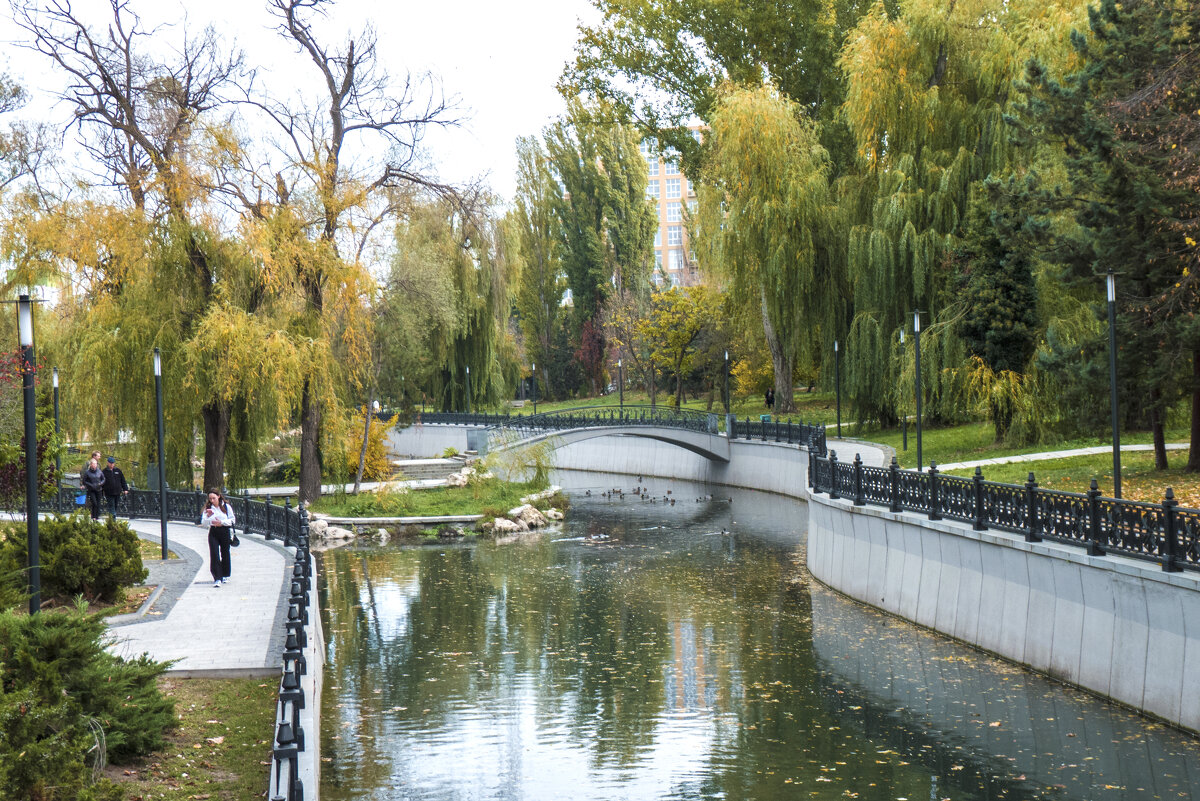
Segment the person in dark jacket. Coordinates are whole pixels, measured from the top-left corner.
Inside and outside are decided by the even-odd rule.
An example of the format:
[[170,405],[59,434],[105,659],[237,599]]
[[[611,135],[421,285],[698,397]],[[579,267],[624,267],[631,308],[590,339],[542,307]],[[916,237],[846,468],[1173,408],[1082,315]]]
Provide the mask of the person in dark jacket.
[[115,518],[119,499],[128,494],[129,488],[122,471],[115,464],[115,458],[111,456],[107,458],[107,465],[102,472],[104,477],[103,492],[108,504],[109,514]]
[[87,506],[90,506],[92,520],[100,520],[101,497],[104,481],[104,475],[100,468],[97,460],[93,458],[89,462],[85,470],[81,471],[81,483],[86,495]]

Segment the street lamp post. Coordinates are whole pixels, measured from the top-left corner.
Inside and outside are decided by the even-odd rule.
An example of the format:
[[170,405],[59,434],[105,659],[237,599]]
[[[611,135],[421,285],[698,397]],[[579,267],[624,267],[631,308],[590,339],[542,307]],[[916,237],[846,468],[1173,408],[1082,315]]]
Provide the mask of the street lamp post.
[[536,361],[531,364],[532,377],[533,381],[532,387],[533,405],[533,413],[537,415],[537,389],[538,385],[536,371]]
[[[908,447],[907,432],[907,417],[902,408],[899,410],[902,421],[902,449],[906,452]],[[905,342],[905,333],[902,328],[899,335],[900,343],[902,347],[902,356],[903,354],[903,346]]]
[[155,347],[153,353],[153,368],[155,383],[157,422],[158,487],[159,495],[161,546],[161,556],[164,561],[168,558],[167,512],[166,493],[164,443],[164,424],[161,357],[160,349]]
[[836,406],[837,424],[837,436],[841,439],[841,410],[840,387],[840,355],[839,344],[837,340],[834,341],[835,363]]
[[468,415],[472,413],[471,400],[470,377],[470,370],[469,365],[466,368],[466,401],[467,413]]
[[38,528],[38,483],[36,419],[36,403],[34,387],[35,373],[35,359],[32,302],[29,295],[20,295],[18,301],[18,323],[19,343],[21,352],[24,420],[26,486],[26,511],[30,604],[30,615],[39,613],[41,603],[40,592],[40,550]]
[[[59,398],[59,372],[57,367],[53,367],[52,372],[53,405],[56,441],[59,437],[60,433]],[[56,490],[55,503],[55,512],[60,511],[61,487],[61,457],[60,448],[56,448],[55,457]]]
[[1110,356],[1110,392],[1114,482],[1114,498],[1118,499],[1122,497],[1121,486],[1120,441],[1117,384],[1117,367],[1115,321],[1115,275],[1110,267],[1107,273],[1106,278]]
[[920,344],[920,311],[914,311],[913,316],[915,359],[915,383],[917,451],[918,471],[923,471],[922,452],[922,390]]
[[730,368],[728,351],[724,351],[724,402],[726,415],[730,414],[730,404],[731,400],[730,396],[729,383]]

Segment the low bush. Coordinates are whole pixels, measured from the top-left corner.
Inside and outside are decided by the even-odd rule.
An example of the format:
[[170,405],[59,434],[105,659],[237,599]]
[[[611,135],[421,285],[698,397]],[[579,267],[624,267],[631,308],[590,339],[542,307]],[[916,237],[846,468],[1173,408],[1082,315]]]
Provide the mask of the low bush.
[[[113,602],[121,597],[123,589],[143,581],[147,574],[143,566],[137,536],[125,521],[112,518],[102,521],[93,521],[82,515],[44,518],[39,525],[42,592],[45,596],[68,599],[80,594],[90,601]],[[0,599],[5,600],[15,592],[22,592],[26,582],[24,567],[27,563],[27,538],[24,523],[5,529],[0,546]]]
[[173,703],[159,692],[156,681],[168,666],[143,657],[128,661],[107,652],[103,646],[106,628],[102,619],[80,608],[31,616],[10,611],[0,614],[0,798],[57,799],[85,799],[99,801],[121,797],[119,791],[106,782],[92,783],[106,759],[119,763],[162,746],[165,731],[175,723]]

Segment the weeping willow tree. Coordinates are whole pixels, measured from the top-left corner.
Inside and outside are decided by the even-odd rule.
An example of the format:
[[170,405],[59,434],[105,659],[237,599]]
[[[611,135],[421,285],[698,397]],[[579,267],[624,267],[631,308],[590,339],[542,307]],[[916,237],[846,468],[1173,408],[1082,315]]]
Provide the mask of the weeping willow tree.
[[964,231],[969,205],[983,178],[1017,168],[1028,154],[1015,151],[1004,118],[1010,109],[1013,85],[1032,56],[1060,65],[1071,58],[1065,35],[1083,19],[1084,4],[989,0],[945,3],[910,0],[893,16],[879,3],[858,23],[839,60],[848,84],[843,111],[855,137],[868,191],[854,195],[845,212],[850,223],[846,265],[853,284],[854,314],[849,333],[846,381],[861,419],[891,422],[898,418],[894,395],[879,389],[896,385],[903,364],[895,359],[897,332],[912,325],[912,312],[922,311],[922,355],[926,408],[931,417],[947,419],[957,412],[952,391],[953,369],[965,363],[967,353],[957,334],[964,309],[954,287],[951,255]]
[[445,410],[466,410],[468,366],[470,370],[471,408],[494,406],[507,396],[508,388],[516,384],[519,369],[514,343],[505,326],[510,308],[505,254],[498,226],[490,219],[470,219],[459,214],[448,204],[435,201],[418,206],[395,230],[395,247],[389,280],[380,304],[380,316],[385,322],[380,334],[387,340],[384,371],[401,372],[407,382],[419,387],[434,404]]
[[840,248],[836,230],[837,209],[830,192],[828,155],[819,142],[817,126],[800,107],[769,85],[751,89],[729,88],[722,96],[711,119],[708,140],[710,154],[701,186],[697,233],[705,264],[726,281],[736,304],[757,310],[773,363],[776,407],[781,414],[794,411],[792,380],[797,359],[815,359],[822,327],[828,327],[841,305]]

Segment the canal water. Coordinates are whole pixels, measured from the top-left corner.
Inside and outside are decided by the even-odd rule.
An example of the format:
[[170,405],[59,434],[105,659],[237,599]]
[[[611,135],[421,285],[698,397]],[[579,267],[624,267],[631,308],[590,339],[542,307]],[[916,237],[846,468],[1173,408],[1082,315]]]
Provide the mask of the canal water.
[[813,582],[803,570],[806,505],[779,496],[655,479],[564,472],[555,479],[570,490],[572,506],[564,527],[515,544],[353,547],[322,554],[320,596],[327,648],[321,739],[321,798],[508,801],[614,799],[866,799],[877,801],[1008,799],[1189,799],[1200,786],[1200,746],[1180,733],[845,599]]

